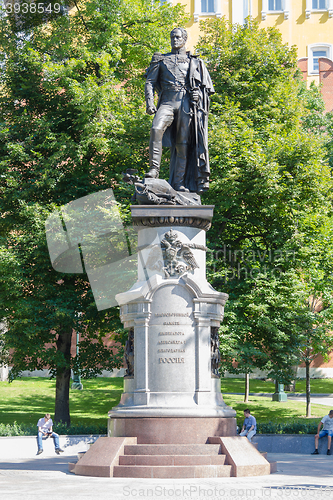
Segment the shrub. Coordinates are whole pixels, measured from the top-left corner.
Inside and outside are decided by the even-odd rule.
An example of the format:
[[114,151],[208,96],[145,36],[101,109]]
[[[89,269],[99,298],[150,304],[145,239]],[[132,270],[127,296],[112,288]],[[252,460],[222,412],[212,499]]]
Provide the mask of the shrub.
[[[95,425],[79,423],[77,424],[73,424],[68,427],[63,423],[61,422],[53,425],[53,430],[61,435],[81,435],[100,434],[104,435],[107,434],[107,430],[106,425],[97,424]],[[0,437],[15,436],[35,436],[37,433],[37,425],[18,424],[16,421],[12,424],[4,424],[0,423]]]
[[[294,420],[290,420],[284,423],[276,422],[271,421],[257,424],[257,434],[316,434],[318,423],[317,421],[305,421],[296,419]],[[61,435],[107,435],[107,429],[106,425],[96,424],[86,424],[82,423],[72,424],[69,428],[63,423],[61,422],[53,425],[54,431]],[[36,425],[19,424],[15,422],[12,424],[0,424],[0,436],[4,437],[9,436],[35,436],[37,432],[37,428]]]
[[278,422],[274,422],[270,421],[265,423],[257,423],[257,433],[260,434],[316,434],[318,425],[318,421],[308,421],[298,420],[289,420],[284,423]]

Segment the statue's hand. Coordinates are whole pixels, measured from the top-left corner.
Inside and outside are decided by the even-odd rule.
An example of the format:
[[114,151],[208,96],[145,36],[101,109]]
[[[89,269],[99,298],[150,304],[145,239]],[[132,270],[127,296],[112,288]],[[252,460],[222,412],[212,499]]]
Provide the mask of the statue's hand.
[[192,102],[197,103],[199,101],[200,95],[200,94],[198,89],[192,89],[191,91],[190,89],[190,94],[191,100]]
[[155,105],[151,106],[148,106],[146,110],[146,113],[150,115],[152,115],[156,113],[157,111],[157,109]]

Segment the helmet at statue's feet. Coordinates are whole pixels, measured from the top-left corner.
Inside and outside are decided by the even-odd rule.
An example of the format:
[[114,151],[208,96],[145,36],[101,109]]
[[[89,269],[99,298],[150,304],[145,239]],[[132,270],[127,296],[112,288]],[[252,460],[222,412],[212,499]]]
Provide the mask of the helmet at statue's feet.
[[151,168],[145,175],[146,178],[158,178],[159,174],[158,170],[154,168]]

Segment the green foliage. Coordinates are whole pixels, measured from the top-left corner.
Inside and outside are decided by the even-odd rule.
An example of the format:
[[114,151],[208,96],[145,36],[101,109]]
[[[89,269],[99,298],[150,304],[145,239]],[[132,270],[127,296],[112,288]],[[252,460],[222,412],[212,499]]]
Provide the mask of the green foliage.
[[[120,2],[113,0],[90,0],[77,3],[70,15],[50,16],[46,25],[38,16],[31,16],[24,25],[17,23],[17,15],[0,16],[0,53],[6,55],[5,64],[0,66],[0,267],[0,319],[5,319],[7,330],[5,337],[8,354],[6,361],[13,365],[11,376],[16,378],[22,370],[46,367],[57,377],[56,418],[69,422],[68,403],[66,415],[57,411],[67,399],[70,370],[80,371],[83,377],[93,377],[102,370],[122,366],[124,332],[120,324],[118,307],[98,313],[86,275],[61,274],[52,270],[46,243],[44,224],[49,214],[59,206],[94,192],[113,187],[124,214],[128,214],[129,190],[120,183],[124,169],[136,167],[141,171],[147,166],[147,140],[151,118],[145,115],[143,92],[143,75],[153,52],[168,47],[170,29],[187,21],[182,7],[148,0],[131,0]],[[70,354],[72,331],[80,329],[80,354],[73,359]]]
[[198,46],[199,53],[205,58],[214,82],[216,93],[212,98],[210,122],[210,152],[212,172],[212,184],[208,195],[211,202],[216,203],[214,244],[223,249],[223,244],[238,244],[234,250],[242,249],[239,245],[248,240],[257,244],[254,250],[275,250],[293,235],[298,211],[304,207],[305,202],[313,208],[327,205],[326,197],[330,197],[330,171],[323,161],[325,156],[322,139],[302,127],[302,117],[307,114],[307,98],[303,100],[304,90],[298,76],[295,51],[282,44],[280,33],[276,29],[262,30],[253,20],[244,26],[231,27],[222,19],[208,21],[202,25],[205,32]]
[[[257,23],[250,20],[243,26],[231,26],[224,19],[207,21],[201,25],[204,32],[199,42],[198,51],[205,59],[214,82],[216,93],[212,98],[210,122],[210,150],[212,181],[207,201],[215,206],[213,226],[208,236],[211,252],[209,266],[209,278],[214,287],[229,294],[221,336],[222,372],[228,370],[237,373],[250,373],[255,368],[267,369],[272,377],[285,382],[293,378],[293,365],[298,364],[302,340],[308,334],[310,321],[321,339],[313,353],[322,345],[321,353],[329,351],[331,344],[328,335],[332,302],[330,274],[332,267],[330,227],[332,180],[325,147],[327,143],[327,120],[324,115],[324,104],[316,86],[306,89],[298,73],[296,49],[282,43],[281,34],[274,28],[260,29]],[[310,318],[307,311],[308,299],[314,292],[314,274],[320,274],[321,284],[315,297],[326,297],[325,313]],[[308,321],[304,330],[305,313]]]
[[[257,424],[257,434],[316,434],[318,423],[316,422],[307,422],[296,420],[292,420],[285,423],[279,422],[270,422],[272,421]],[[86,435],[99,434],[103,435],[107,434],[107,430],[106,426],[100,425],[90,425],[82,424],[72,425],[68,427],[64,423],[59,423],[54,426],[54,431],[61,435]],[[11,424],[0,424],[0,436],[8,437],[11,436],[32,436],[36,435],[36,426],[20,424],[15,423]]]
[[[76,424],[68,426],[60,422],[53,426],[53,430],[60,435],[88,435],[99,434],[103,435],[107,434],[107,427],[102,425],[86,424]],[[12,424],[4,424],[0,423],[0,436],[8,437],[9,436],[33,436],[37,434],[37,427],[32,425],[18,424],[16,421]]]
[[12,424],[6,424],[0,423],[0,436],[6,437],[13,436],[36,435],[36,428],[30,425],[18,424],[16,421]]
[[[278,379],[282,382],[287,382],[293,375],[292,369],[298,359],[295,353],[298,345],[297,331],[293,322],[294,314],[294,307],[292,294],[290,288],[290,273],[287,273],[278,279],[273,276],[259,276],[254,280],[247,280],[243,286],[239,285],[230,298],[230,306],[226,311],[226,317],[221,329],[221,347],[224,361],[223,368],[235,373],[251,373],[255,367],[268,370],[273,378]],[[238,360],[238,366],[234,366],[234,359]],[[240,295],[235,297],[237,290]]]
[[54,425],[54,431],[60,435],[62,434],[73,435],[96,434],[100,434],[107,435],[107,426],[102,424],[90,424],[82,423],[72,424],[69,426],[61,422]]
[[302,421],[295,419],[296,420],[291,420],[284,423],[282,422],[270,422],[272,421],[257,424],[257,433],[260,434],[317,434],[318,421],[306,422]]
[[[296,120],[294,114],[297,108],[294,98],[298,90],[291,85],[291,79],[295,72],[297,55],[295,47],[290,48],[282,43],[281,33],[275,28],[259,29],[257,22],[251,21],[244,25],[231,26],[224,19],[201,23],[204,33],[199,42],[199,52],[207,61],[217,94],[214,100],[213,111],[220,109],[224,106],[233,106],[241,112],[246,112],[246,117],[261,129],[272,123],[273,128],[277,122],[281,124],[285,121],[287,127]],[[293,92],[288,103],[285,99],[289,91]]]

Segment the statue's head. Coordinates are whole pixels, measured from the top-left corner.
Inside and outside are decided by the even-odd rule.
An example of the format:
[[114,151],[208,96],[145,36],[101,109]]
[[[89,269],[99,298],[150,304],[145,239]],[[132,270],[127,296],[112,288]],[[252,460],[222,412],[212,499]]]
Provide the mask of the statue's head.
[[175,28],[171,31],[170,35],[171,39],[171,45],[173,49],[179,49],[185,46],[187,39],[187,31],[183,28]]

